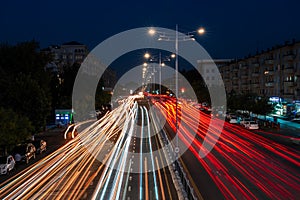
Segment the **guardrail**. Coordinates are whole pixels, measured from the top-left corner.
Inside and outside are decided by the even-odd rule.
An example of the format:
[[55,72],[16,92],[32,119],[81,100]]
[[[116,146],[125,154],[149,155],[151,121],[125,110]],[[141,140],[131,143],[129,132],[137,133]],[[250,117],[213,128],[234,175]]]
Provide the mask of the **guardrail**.
[[[182,184],[183,189],[186,193],[186,198],[188,198],[190,200],[196,200],[198,199],[196,195],[195,194],[193,187],[192,187],[188,178],[184,170],[184,169],[181,164],[178,160],[175,160],[174,165],[175,174],[176,174],[180,180],[180,181]],[[170,144],[170,142],[165,132],[166,131],[161,131],[162,133],[161,135],[163,140],[165,144]],[[176,173],[177,171],[177,174]]]
[[173,163],[175,163],[175,168],[178,173],[178,177],[179,176],[183,187],[186,193],[188,199],[191,200],[197,200],[197,198],[194,192],[194,190],[192,186],[191,186],[186,174],[187,173],[185,173],[183,168],[178,160],[177,160]]

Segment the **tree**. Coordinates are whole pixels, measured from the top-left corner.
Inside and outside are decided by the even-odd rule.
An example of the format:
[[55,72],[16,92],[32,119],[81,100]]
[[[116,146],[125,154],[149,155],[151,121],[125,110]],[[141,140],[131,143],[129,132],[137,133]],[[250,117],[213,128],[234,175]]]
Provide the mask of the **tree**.
[[256,114],[265,115],[271,112],[272,110],[272,106],[270,103],[269,105],[269,101],[267,97],[259,97],[261,98],[256,98],[251,109],[252,112]]
[[232,110],[244,110],[258,114],[265,115],[271,112],[272,108],[272,107],[268,102],[268,98],[266,97],[259,97],[255,94],[248,93],[246,94],[241,94],[231,93],[228,98],[228,108]]
[[50,111],[50,102],[46,95],[44,91],[40,86],[37,81],[33,80],[30,76],[26,75],[21,75],[15,79],[14,84],[12,84],[8,87],[6,105],[13,109],[16,112],[26,117],[31,121],[35,131],[40,131],[46,124],[46,119]]
[[0,108],[0,138],[1,138],[0,142],[0,146],[4,146],[6,147],[9,145],[13,145],[21,142],[28,138],[31,135],[34,128],[31,124],[30,120],[25,116],[21,116],[19,115],[15,112],[10,109],[8,109]]
[[96,110],[100,110],[102,106],[110,103],[111,101],[111,96],[108,92],[104,91],[103,90],[101,84],[102,86],[101,81],[102,83],[101,79],[100,82],[97,87],[95,98],[95,106]]
[[196,69],[191,69],[193,70],[183,71],[181,72],[191,85],[196,95],[199,102],[204,102],[211,103],[209,92],[202,77]]
[[45,65],[51,60],[51,56],[45,54],[39,50],[39,44],[35,41],[30,41],[11,46],[7,44],[0,45],[0,76],[2,77],[0,83],[0,106],[12,110],[20,116],[26,116],[30,121],[36,132],[39,131],[42,126],[45,126],[46,117],[49,115],[51,106],[50,80],[50,74],[45,71]]
[[66,65],[62,68],[64,69],[62,74],[60,74],[60,82],[58,85],[57,80],[56,81],[54,76],[53,84],[55,80],[57,87],[53,89],[55,97],[54,101],[55,108],[72,108],[72,97],[73,87],[76,77],[78,71],[80,67],[81,66],[77,63],[72,64],[74,65]]

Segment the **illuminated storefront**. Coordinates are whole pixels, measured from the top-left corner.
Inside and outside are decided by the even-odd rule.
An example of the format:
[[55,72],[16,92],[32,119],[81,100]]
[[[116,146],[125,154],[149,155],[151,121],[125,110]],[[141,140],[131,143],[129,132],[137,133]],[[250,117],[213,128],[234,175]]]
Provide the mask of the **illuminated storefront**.
[[73,118],[73,110],[69,109],[56,109],[55,112],[55,124],[60,125],[66,125],[72,123],[73,123],[74,119]]

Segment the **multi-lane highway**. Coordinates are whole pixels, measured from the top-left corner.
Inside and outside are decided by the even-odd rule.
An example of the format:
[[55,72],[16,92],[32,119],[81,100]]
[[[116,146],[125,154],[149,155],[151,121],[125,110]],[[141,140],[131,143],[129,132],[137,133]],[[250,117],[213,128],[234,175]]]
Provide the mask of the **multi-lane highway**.
[[[78,136],[57,150],[6,181],[0,184],[0,199],[178,199],[186,196],[201,199],[297,199],[300,194],[300,151],[295,148],[274,142],[239,126],[230,124],[200,111],[183,100],[178,105],[177,113],[178,119],[176,120],[176,104],[173,98],[143,98],[139,96],[132,96],[123,101],[121,105],[97,121],[93,120],[77,123]],[[173,164],[177,156],[179,162]],[[178,129],[178,138],[175,134]],[[178,125],[176,130],[176,121]]]
[[[188,146],[188,151],[180,158],[189,175],[190,181],[194,182],[194,186],[198,188],[205,199],[221,198],[232,199],[295,199],[299,198],[300,192],[300,151],[292,147],[282,145],[245,129],[237,125],[233,125],[201,112],[198,116],[198,110],[183,101],[180,106],[179,113],[180,118],[179,125],[180,128],[178,133],[180,140]],[[155,105],[163,112],[166,118],[174,131],[175,129],[175,118],[174,101],[169,100],[162,102],[155,102]],[[209,150],[211,146],[215,144],[214,148],[203,158],[201,152]],[[195,119],[195,115],[200,117]]]
[[148,111],[149,107],[147,103],[137,101],[137,97],[129,97],[120,107],[109,113],[98,121],[87,121],[78,123],[73,130],[79,129],[83,127],[78,136],[63,146],[53,153],[1,184],[0,197],[3,199],[77,199],[81,198],[86,199],[178,199],[179,192],[177,191],[172,179],[172,173],[167,165],[167,159],[163,153],[153,155],[152,152],[160,148],[162,145],[157,135],[152,133],[154,129],[152,121]]

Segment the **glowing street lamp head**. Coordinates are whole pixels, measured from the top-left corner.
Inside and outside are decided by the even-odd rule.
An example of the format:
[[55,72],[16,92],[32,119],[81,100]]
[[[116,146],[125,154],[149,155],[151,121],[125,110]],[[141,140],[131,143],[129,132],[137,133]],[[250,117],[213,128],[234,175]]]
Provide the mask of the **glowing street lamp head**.
[[144,63],[143,66],[146,67],[147,67],[147,63]]
[[171,58],[175,58],[177,56],[175,54],[171,54]]
[[201,28],[199,28],[197,32],[199,32],[197,33],[201,35],[205,33],[205,30],[202,26]]
[[151,28],[148,30],[148,32],[150,35],[154,35],[156,33],[155,29]]
[[164,67],[165,65],[165,63],[161,63],[161,66]]
[[150,58],[150,54],[149,53],[145,53],[144,56],[144,58],[149,59]]

